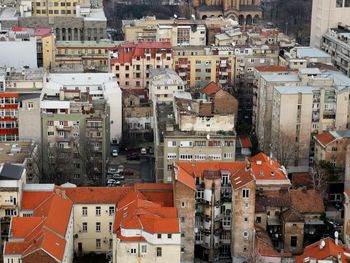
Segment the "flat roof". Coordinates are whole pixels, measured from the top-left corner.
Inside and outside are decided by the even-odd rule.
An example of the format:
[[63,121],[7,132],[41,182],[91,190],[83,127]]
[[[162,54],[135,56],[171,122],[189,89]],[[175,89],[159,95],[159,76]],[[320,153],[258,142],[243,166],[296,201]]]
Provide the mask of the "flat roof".
[[308,57],[315,58],[330,58],[331,56],[327,53],[319,49],[311,47],[296,47],[297,57],[298,58],[304,58]]
[[310,86],[276,86],[275,89],[281,94],[295,94],[299,93],[306,94],[312,94],[312,93],[315,88]]
[[262,78],[269,82],[296,82],[300,81],[299,76],[295,74],[280,74],[282,75],[276,74],[266,74],[262,73],[261,76]]
[[299,71],[301,74],[306,75],[310,74],[314,75],[318,75],[321,74],[321,70],[320,72],[319,68],[300,68]]
[[26,158],[28,158],[30,155],[32,148],[35,145],[30,141],[17,141],[12,143],[10,142],[0,142],[0,164],[7,163],[5,162],[11,163],[22,164]]

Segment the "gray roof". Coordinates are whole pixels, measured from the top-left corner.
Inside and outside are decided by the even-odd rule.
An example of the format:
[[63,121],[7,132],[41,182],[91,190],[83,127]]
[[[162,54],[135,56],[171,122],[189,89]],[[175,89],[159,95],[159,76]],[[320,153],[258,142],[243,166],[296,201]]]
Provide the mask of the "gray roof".
[[276,90],[281,94],[296,94],[300,93],[305,94],[312,94],[312,92],[315,88],[314,87],[306,86],[276,86],[275,89]]
[[299,82],[299,76],[295,74],[286,74],[288,75],[283,74],[279,75],[280,74],[261,74],[261,77],[265,79],[268,82]]
[[21,178],[24,168],[20,166],[7,163],[5,163],[2,168],[1,172],[0,173],[0,180],[17,180],[21,179]]
[[297,49],[296,47],[297,54],[297,58],[304,58],[308,57],[313,58],[330,58],[331,56],[327,53],[319,49],[311,47],[298,47]]

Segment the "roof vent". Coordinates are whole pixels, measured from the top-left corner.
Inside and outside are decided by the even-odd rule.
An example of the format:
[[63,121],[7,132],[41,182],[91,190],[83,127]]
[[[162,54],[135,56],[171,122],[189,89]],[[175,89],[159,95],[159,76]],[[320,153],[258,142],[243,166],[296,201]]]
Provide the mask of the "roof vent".
[[273,178],[275,175],[275,174],[272,170],[271,175]]
[[257,160],[256,163],[258,165],[262,165],[262,161],[261,160]]

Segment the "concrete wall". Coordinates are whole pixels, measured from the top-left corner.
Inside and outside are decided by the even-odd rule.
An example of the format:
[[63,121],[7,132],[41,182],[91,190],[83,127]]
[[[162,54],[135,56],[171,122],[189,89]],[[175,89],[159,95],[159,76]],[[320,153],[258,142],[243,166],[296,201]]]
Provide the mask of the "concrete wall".
[[[19,132],[19,140],[33,140],[40,143],[41,137],[41,121],[40,112],[41,114],[40,105],[40,99],[38,96],[37,98],[22,100],[22,107],[19,108],[18,112]],[[28,103],[33,104],[33,108],[28,108]]]

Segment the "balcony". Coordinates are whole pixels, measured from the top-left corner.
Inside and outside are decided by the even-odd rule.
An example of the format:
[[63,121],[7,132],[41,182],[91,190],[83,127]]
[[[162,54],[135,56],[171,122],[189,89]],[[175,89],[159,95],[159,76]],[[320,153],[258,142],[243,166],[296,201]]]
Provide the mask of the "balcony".
[[58,125],[56,126],[56,130],[61,131],[69,131],[74,127],[70,126]]
[[228,72],[222,71],[221,72],[220,70],[219,75],[224,76],[228,76]]
[[187,68],[187,64],[180,64],[179,67],[181,68],[185,68],[186,69]]
[[226,79],[219,79],[219,83],[222,84],[227,84],[228,82],[228,80]]

